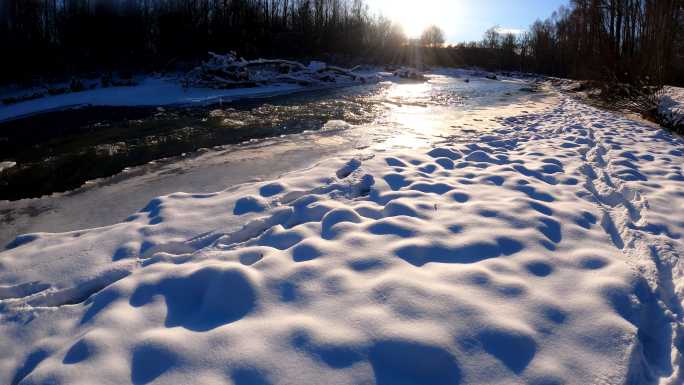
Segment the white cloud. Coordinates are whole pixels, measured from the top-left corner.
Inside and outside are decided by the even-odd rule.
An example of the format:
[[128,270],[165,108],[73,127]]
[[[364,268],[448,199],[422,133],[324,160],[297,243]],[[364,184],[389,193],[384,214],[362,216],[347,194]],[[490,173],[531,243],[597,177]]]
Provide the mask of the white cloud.
[[515,28],[505,28],[499,27],[498,29],[497,27],[497,32],[501,34],[511,34],[518,35],[523,33],[527,30],[523,29]]

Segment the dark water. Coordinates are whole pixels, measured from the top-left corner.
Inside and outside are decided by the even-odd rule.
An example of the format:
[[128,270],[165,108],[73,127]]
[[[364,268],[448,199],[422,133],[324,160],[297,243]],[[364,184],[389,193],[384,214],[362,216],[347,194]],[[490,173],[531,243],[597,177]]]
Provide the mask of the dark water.
[[0,124],[0,161],[12,161],[18,164],[14,167],[0,171],[0,200],[12,200],[35,197],[72,190],[81,186],[86,181],[117,174],[125,168],[206,148],[243,142],[249,140],[291,134],[309,130],[320,130],[329,120],[343,120],[353,125],[374,122],[390,109],[398,106],[446,106],[464,110],[475,107],[509,102],[520,89],[520,84],[482,80],[465,81],[454,77],[442,76],[433,78],[429,83],[402,85],[386,83],[296,94],[210,106],[187,108],[143,108],[93,107],[48,113]]

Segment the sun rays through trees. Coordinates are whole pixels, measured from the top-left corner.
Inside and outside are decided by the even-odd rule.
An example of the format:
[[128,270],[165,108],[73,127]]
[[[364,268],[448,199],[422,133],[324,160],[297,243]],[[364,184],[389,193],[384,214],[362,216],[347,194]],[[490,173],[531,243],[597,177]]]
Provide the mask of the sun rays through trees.
[[[406,24],[372,12],[364,0],[131,0],[115,2],[100,0],[0,0],[0,43],[4,50],[4,59],[0,64],[0,83],[47,81],[91,72],[171,70],[202,60],[208,51],[224,52],[233,51],[246,58],[276,57],[306,60],[316,58],[340,64],[368,63],[406,65],[478,66],[493,70],[521,71],[592,80],[617,79],[624,82],[641,81],[647,77],[672,84],[684,84],[684,0],[572,0],[546,20],[539,20],[524,31],[493,27],[484,34],[482,41],[445,46],[445,36],[439,26],[426,27],[420,37],[408,40],[405,32]],[[455,13],[453,23],[466,23]],[[428,7],[420,13],[439,12]]]

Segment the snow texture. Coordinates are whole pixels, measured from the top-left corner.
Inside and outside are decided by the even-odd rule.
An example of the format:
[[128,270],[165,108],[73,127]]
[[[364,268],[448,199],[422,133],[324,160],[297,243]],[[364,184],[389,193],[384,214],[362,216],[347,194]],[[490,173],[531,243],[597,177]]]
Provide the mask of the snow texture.
[[681,384],[684,269],[680,256],[684,248],[684,140],[659,129],[562,98],[553,108],[505,119],[503,126],[472,140],[451,140],[429,148],[364,152],[325,161],[313,168],[270,181],[247,184],[211,194],[176,193],[156,198],[121,224],[65,233],[37,233],[18,236],[0,256],[0,384],[149,384],[541,384]]

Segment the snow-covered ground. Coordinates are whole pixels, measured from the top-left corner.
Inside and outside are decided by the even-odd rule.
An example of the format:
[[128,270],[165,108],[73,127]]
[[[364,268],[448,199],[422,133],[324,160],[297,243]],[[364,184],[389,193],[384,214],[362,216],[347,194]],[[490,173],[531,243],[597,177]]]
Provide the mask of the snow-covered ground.
[[34,233],[17,237],[0,255],[0,346],[0,377],[0,383],[137,384],[157,383],[250,384],[682,384],[684,266],[680,260],[684,247],[684,140],[653,126],[589,107],[559,94],[540,108],[513,109],[516,113],[481,123],[479,130],[440,126],[420,107],[400,109],[393,117],[414,131],[319,162],[313,167],[271,180],[242,184],[217,193],[173,193],[154,199],[122,223],[63,233]]

